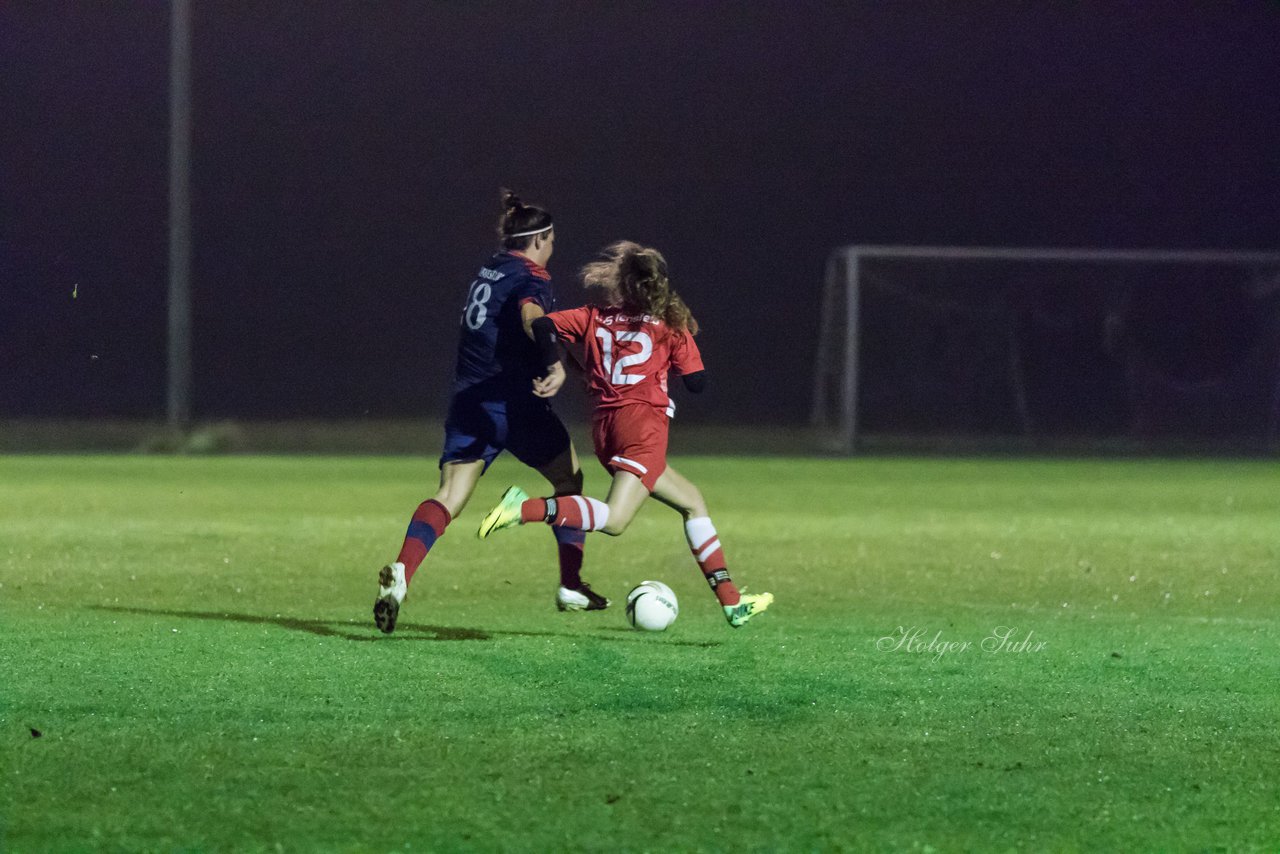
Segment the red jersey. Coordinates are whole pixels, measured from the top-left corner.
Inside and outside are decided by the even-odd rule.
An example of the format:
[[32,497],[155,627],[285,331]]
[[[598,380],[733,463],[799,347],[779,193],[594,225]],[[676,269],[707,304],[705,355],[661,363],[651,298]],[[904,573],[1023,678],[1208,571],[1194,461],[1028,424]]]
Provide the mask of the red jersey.
[[610,409],[633,403],[644,403],[669,416],[674,415],[674,404],[668,395],[668,375],[671,370],[684,375],[703,370],[700,353],[692,335],[686,332],[675,333],[659,318],[644,314],[631,314],[621,309],[588,307],[553,312],[547,315],[564,341],[582,344],[589,392],[597,409]]

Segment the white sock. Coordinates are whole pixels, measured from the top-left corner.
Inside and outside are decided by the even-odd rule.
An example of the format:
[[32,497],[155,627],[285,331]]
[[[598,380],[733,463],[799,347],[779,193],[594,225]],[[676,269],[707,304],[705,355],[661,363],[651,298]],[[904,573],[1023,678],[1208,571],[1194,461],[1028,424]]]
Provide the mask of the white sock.
[[585,497],[585,501],[589,504],[592,510],[594,518],[594,525],[589,529],[584,528],[584,530],[600,531],[606,526],[609,518],[610,508],[605,502],[589,497]]
[[556,510],[552,524],[587,531],[598,531],[604,528],[609,519],[609,507],[606,503],[593,498],[577,495],[556,497]]
[[686,537],[692,552],[700,565],[720,548],[720,543],[716,530],[709,517],[690,518],[685,524]]

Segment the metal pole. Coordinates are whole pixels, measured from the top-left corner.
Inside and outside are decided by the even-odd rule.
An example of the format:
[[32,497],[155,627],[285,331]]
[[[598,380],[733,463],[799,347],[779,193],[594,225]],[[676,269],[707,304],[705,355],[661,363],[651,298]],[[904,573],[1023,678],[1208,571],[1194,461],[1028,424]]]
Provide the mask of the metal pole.
[[169,425],[180,428],[187,426],[191,416],[191,298],[190,289],[191,267],[190,168],[191,127],[190,79],[191,43],[190,0],[171,0],[171,17],[169,196],[168,378],[167,412]]
[[843,444],[843,451],[847,456],[855,452],[857,440],[857,405],[858,383],[860,285],[860,258],[856,250],[845,253],[846,293],[846,304],[844,368],[841,409],[841,437]]
[[813,407],[811,415],[811,425],[817,430],[829,430],[828,416],[829,377],[831,373],[830,363],[833,349],[831,341],[838,284],[836,273],[838,253],[833,251],[829,256],[825,268],[823,284],[823,293],[819,321],[819,333],[815,366]]
[[1268,416],[1267,434],[1264,444],[1264,450],[1269,453],[1280,454],[1280,406],[1280,354],[1277,354],[1276,367],[1272,378],[1273,392],[1270,409]]

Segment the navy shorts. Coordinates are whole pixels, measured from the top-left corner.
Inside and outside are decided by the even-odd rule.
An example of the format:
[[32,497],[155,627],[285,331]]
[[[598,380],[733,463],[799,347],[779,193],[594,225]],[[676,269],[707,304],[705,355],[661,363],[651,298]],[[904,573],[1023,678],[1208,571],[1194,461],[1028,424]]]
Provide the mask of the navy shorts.
[[498,455],[506,450],[530,467],[541,468],[570,448],[570,437],[563,423],[547,401],[526,392],[503,399],[487,399],[490,395],[478,393],[478,389],[468,389],[453,395],[445,425],[445,439],[440,464],[483,460],[487,469]]

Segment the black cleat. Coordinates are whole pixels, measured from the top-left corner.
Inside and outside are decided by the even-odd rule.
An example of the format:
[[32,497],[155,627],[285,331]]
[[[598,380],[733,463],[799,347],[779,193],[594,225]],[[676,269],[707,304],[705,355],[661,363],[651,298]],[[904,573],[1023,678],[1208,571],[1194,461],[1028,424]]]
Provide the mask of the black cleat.
[[611,603],[610,600],[594,592],[587,583],[582,583],[579,587],[572,589],[562,586],[557,590],[556,604],[559,611],[570,611],[583,610],[590,611],[607,609]]
[[374,605],[373,612],[376,625],[384,634],[391,634],[395,630],[401,603],[407,591],[407,587],[403,565],[397,562],[384,566],[379,573],[379,596]]
[[392,597],[378,599],[375,603],[373,611],[376,625],[384,634],[390,634],[394,632],[398,618],[399,604]]

